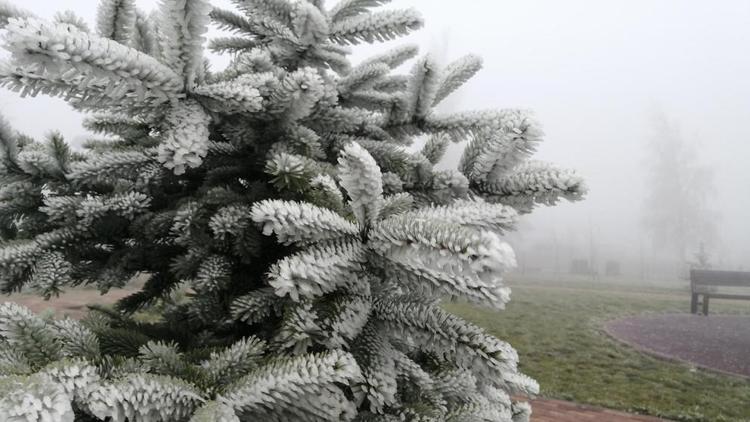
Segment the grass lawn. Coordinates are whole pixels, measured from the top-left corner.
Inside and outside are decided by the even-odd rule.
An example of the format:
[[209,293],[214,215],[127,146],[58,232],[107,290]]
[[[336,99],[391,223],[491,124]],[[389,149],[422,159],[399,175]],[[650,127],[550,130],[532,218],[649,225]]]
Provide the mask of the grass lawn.
[[[540,382],[542,396],[573,401],[622,410],[659,416],[678,421],[750,421],[750,380],[721,375],[644,355],[611,339],[601,331],[601,322],[621,316],[646,313],[685,313],[689,308],[689,293],[681,291],[649,288],[642,289],[592,283],[543,283],[518,281],[509,283],[513,286],[513,299],[504,312],[478,309],[462,304],[452,304],[448,306],[451,311],[476,323],[498,337],[511,343],[519,352],[522,371]],[[750,302],[721,302],[711,302],[711,313],[750,313]]]

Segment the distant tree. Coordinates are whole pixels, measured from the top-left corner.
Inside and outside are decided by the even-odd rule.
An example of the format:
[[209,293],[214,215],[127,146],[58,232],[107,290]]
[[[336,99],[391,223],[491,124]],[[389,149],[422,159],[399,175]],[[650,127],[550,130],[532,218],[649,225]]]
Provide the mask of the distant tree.
[[707,249],[704,242],[701,242],[698,251],[694,254],[693,259],[691,263],[691,268],[698,269],[709,269],[712,267],[711,262],[711,258],[710,254]]
[[643,213],[643,222],[654,248],[663,252],[663,257],[682,268],[688,261],[688,251],[690,246],[702,242],[710,243],[716,239],[716,213],[710,209],[708,199],[715,188],[711,169],[701,162],[696,146],[685,141],[678,127],[663,114],[657,114],[653,120],[653,135],[649,144],[651,148],[647,179],[647,195]]

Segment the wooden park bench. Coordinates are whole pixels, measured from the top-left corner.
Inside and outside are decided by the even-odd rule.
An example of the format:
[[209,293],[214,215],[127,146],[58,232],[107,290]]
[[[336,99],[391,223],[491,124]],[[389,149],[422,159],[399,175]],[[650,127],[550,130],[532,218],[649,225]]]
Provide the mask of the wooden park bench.
[[[750,272],[731,271],[699,270],[693,269],[690,273],[692,298],[691,299],[691,314],[697,314],[699,305],[699,299],[702,299],[702,311],[703,315],[708,315],[709,303],[709,298],[726,299],[750,300]],[[747,293],[730,293],[718,291],[718,287],[748,288]]]

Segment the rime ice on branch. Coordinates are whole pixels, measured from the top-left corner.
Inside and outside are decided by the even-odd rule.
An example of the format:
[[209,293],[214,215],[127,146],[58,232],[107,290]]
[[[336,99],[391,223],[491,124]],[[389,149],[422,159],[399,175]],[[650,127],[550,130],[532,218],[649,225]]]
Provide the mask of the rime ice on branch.
[[[529,160],[543,132],[526,111],[512,110],[436,114],[432,109],[480,70],[482,61],[471,54],[443,67],[408,44],[354,64],[348,59],[353,45],[397,38],[422,26],[421,16],[413,10],[379,9],[388,0],[342,0],[330,9],[319,0],[235,0],[236,10],[213,8],[206,0],[162,0],[154,14],[138,10],[134,0],[102,0],[94,30],[69,10],[48,21],[0,0],[0,32],[11,57],[0,65],[0,84],[22,95],[56,95],[87,115],[84,126],[95,134],[80,151],[70,149],[57,132],[40,141],[18,133],[0,119],[0,289],[7,293],[29,288],[48,298],[82,283],[106,290],[122,287],[136,274],[147,276],[142,289],[109,308],[95,307],[83,321],[45,319],[13,303],[0,304],[0,420],[113,421],[528,421],[531,407],[515,399],[538,392],[537,383],[518,372],[518,356],[510,345],[442,309],[441,300],[460,300],[501,310],[511,297],[502,277],[516,263],[512,250],[501,238],[533,206],[581,198],[586,188],[573,172]],[[449,143],[469,139],[458,170],[436,170]],[[232,55],[231,65],[220,71],[211,70],[204,57],[203,46]],[[227,36],[204,42],[209,21],[227,31]],[[150,323],[133,317],[142,309],[159,315]],[[413,58],[412,71],[402,75],[396,70]],[[427,140],[420,152],[409,148],[419,137]]]

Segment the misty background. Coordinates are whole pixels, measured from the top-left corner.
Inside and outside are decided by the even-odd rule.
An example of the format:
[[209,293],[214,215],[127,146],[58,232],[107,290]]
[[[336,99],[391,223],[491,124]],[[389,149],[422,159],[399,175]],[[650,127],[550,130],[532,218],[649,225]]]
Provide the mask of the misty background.
[[[684,261],[693,261],[702,243],[714,269],[750,269],[750,260],[750,77],[750,55],[746,54],[750,31],[750,3],[746,1],[626,0],[599,2],[591,0],[471,1],[398,0],[392,7],[414,7],[423,13],[427,26],[417,33],[383,45],[355,47],[354,62],[389,46],[414,42],[446,63],[469,52],[483,56],[485,69],[442,106],[445,111],[511,107],[532,109],[547,133],[534,158],[576,169],[586,180],[590,190],[586,200],[573,204],[564,202],[553,208],[541,207],[523,219],[518,232],[508,236],[518,255],[520,273],[569,273],[574,260],[582,261],[591,273],[605,274],[608,260],[619,265],[622,276],[634,279],[676,279]],[[43,97],[20,99],[14,93],[0,89],[0,109],[18,130],[39,138],[52,129],[60,130],[73,145],[85,138],[80,116],[60,100]],[[70,0],[63,2],[28,0],[15,2],[46,19],[58,11],[70,8],[94,27],[98,0]],[[462,146],[453,145],[443,164],[455,168]],[[156,8],[157,0],[140,0],[137,5],[146,11]],[[215,70],[225,67],[229,57],[212,56]],[[214,6],[230,7],[230,1],[213,1]]]

